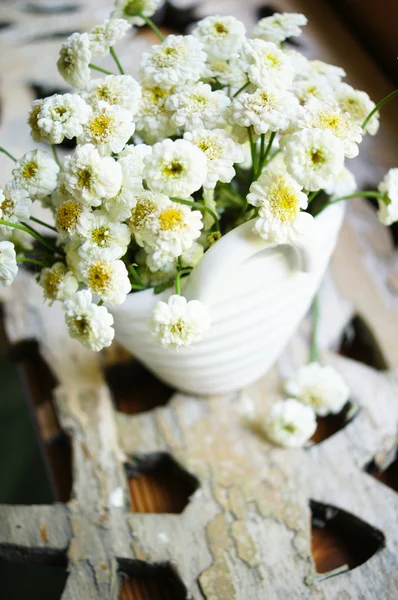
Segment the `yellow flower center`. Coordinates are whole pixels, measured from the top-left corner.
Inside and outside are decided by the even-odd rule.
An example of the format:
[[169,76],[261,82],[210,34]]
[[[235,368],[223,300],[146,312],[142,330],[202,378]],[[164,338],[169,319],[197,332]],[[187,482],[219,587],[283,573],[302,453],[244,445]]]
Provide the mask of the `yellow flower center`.
[[220,158],[222,155],[222,145],[213,139],[208,138],[204,138],[196,143],[197,147],[205,153],[206,157],[210,160],[214,160]]
[[169,208],[161,213],[159,217],[160,227],[162,231],[178,229],[184,222],[183,213],[182,215],[181,211],[175,208]]
[[109,288],[111,284],[112,280],[112,270],[108,264],[102,261],[98,261],[89,266],[88,273],[88,280],[89,286],[95,294],[101,295],[105,293]]
[[270,67],[275,68],[279,66],[281,61],[280,61],[279,57],[278,57],[273,54],[269,52],[265,54],[264,58]]
[[171,178],[176,178],[180,177],[183,173],[185,169],[183,164],[179,161],[178,160],[174,160],[169,163],[166,163],[163,165],[162,172],[166,177]]
[[77,185],[80,189],[81,188],[89,190],[93,187],[94,181],[93,173],[91,167],[86,167],[82,169],[81,168],[78,172],[77,179]]
[[184,52],[183,49],[183,45],[177,48],[173,47],[167,47],[161,48],[152,56],[152,61],[155,66],[159,68],[168,68],[172,66],[176,62],[179,57],[183,56]]
[[105,101],[109,104],[113,105],[117,103],[118,98],[117,94],[113,93],[107,84],[98,87],[95,91],[95,95],[96,95],[98,99]]
[[0,210],[4,218],[5,217],[9,217],[13,214],[15,207],[15,203],[12,199],[12,198],[5,196],[5,198],[4,199],[0,205]]
[[55,108],[54,111],[59,117],[63,117],[67,112],[67,109],[65,107],[59,106]]
[[270,191],[269,198],[270,207],[273,213],[280,221],[285,222],[293,220],[296,216],[299,210],[297,199],[297,195],[294,190],[284,183],[284,178],[279,176]]
[[130,0],[124,5],[123,10],[123,12],[126,17],[133,17],[138,15],[145,8],[145,4],[144,0]]
[[309,157],[311,161],[313,166],[316,167],[321,166],[325,161],[326,163],[326,158],[323,151],[321,149],[313,148],[309,151]]
[[95,117],[94,117],[90,123],[89,127],[92,137],[97,141],[102,141],[107,139],[110,135],[112,131],[112,127],[114,126],[114,119],[102,113]]
[[156,210],[156,204],[150,200],[146,198],[146,199],[139,200],[134,208],[132,208],[130,217],[127,221],[130,227],[134,230],[138,230],[144,228],[146,224],[151,216]]
[[182,319],[179,319],[179,320],[172,325],[171,324],[170,331],[172,334],[176,334],[181,337],[184,332],[186,324]]
[[102,226],[93,230],[91,234],[91,241],[95,244],[99,246],[106,246],[109,240],[109,228],[104,226]]
[[228,28],[226,27],[224,23],[220,22],[216,22],[214,25],[214,29],[217,34],[221,35],[228,34],[229,32]]
[[56,219],[56,225],[59,230],[66,232],[72,231],[76,228],[77,222],[82,211],[82,206],[78,201],[74,200],[70,200],[63,203],[59,208],[57,212]]
[[33,178],[37,174],[38,168],[38,167],[37,163],[33,160],[28,162],[23,166],[22,172],[22,176],[26,179],[30,179]]
[[32,108],[32,109],[29,115],[28,120],[28,124],[34,132],[39,133],[37,134],[42,134],[37,122],[39,112],[40,112],[42,105],[42,101]]
[[90,324],[88,320],[85,316],[78,316],[73,319],[73,329],[81,336],[85,336],[89,335],[91,331]]
[[55,300],[58,292],[59,286],[62,280],[64,275],[62,267],[53,267],[52,269],[48,270],[45,274],[42,284],[46,297],[50,299]]

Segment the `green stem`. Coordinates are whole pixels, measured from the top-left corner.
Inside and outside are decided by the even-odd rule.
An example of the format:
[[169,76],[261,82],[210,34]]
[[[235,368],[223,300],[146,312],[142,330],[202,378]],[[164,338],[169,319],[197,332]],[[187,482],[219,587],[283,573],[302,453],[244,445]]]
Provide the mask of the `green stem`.
[[125,74],[124,70],[116,53],[113,47],[110,47],[110,53],[116,64],[120,74],[124,75]]
[[29,234],[36,239],[43,245],[53,253],[56,253],[56,249],[50,244],[39,234],[33,229],[25,224],[21,224],[13,223],[4,219],[0,219],[0,224],[23,231]]
[[256,178],[260,175],[261,171],[261,165],[263,164],[265,148],[265,134],[261,134],[260,154],[259,161],[259,171]]
[[132,284],[131,285],[131,289],[139,291],[142,291],[148,289],[148,287],[144,285]]
[[321,212],[326,208],[331,205],[335,204],[344,200],[351,199],[358,197],[363,197],[376,198],[385,201],[386,199],[384,195],[376,191],[372,192],[360,191],[353,194],[347,195],[336,199],[329,202],[324,206],[320,212]]
[[42,267],[46,268],[47,266],[45,263],[39,260],[26,257],[17,257],[17,262],[22,263],[29,263],[41,266]]
[[127,266],[128,270],[132,277],[132,278],[137,285],[143,288],[145,288],[146,287],[141,279],[138,274],[135,268],[137,265],[134,263]]
[[368,115],[364,121],[362,125],[362,129],[365,129],[370,120],[375,113],[385,104],[393,98],[398,95],[398,89],[389,94],[378,103],[374,108]]
[[312,308],[313,319],[311,341],[311,345],[310,352],[309,363],[318,362],[319,355],[318,346],[318,340],[319,318],[319,298],[318,293],[314,298]]
[[249,81],[248,81],[243,85],[242,85],[232,97],[234,98],[236,97],[249,86],[251,82]]
[[177,295],[181,295],[181,276],[185,274],[190,273],[192,270],[192,268],[186,268],[188,269],[183,269],[178,272],[176,276],[175,283],[175,287],[176,293]]
[[17,159],[10,153],[4,148],[0,146],[0,152],[4,154],[9,157],[12,161],[17,162]]
[[175,202],[183,204],[199,210],[203,212],[207,212],[208,213],[212,216],[215,221],[215,225],[218,231],[220,231],[220,227],[218,215],[211,209],[205,205],[197,202],[175,198],[174,197],[170,199]]
[[108,75],[113,75],[115,74],[108,70],[107,70],[92,63],[89,63],[89,67],[92,69]]
[[30,219],[31,220],[38,224],[39,224],[57,233],[58,233],[56,228],[39,219],[35,217],[31,216]]
[[264,155],[260,163],[258,172],[258,176],[260,175],[265,165],[267,164],[269,155],[271,151],[274,140],[276,136],[276,132],[272,132]]
[[309,193],[308,196],[308,204],[310,204],[315,197],[319,194],[321,190],[317,190],[319,191],[314,191]]
[[159,39],[162,43],[165,39],[165,38],[153,21],[148,17],[144,16],[141,12],[139,15],[145,22],[147,26],[149,26]]
[[252,181],[256,180],[255,179],[256,171],[256,147],[253,138],[252,127],[247,127],[249,139],[251,152],[252,166]]
[[56,145],[51,144],[51,147],[54,158],[58,166],[60,166],[60,163],[55,146]]
[[102,306],[104,304],[104,300],[102,299],[100,299],[97,304],[97,306]]

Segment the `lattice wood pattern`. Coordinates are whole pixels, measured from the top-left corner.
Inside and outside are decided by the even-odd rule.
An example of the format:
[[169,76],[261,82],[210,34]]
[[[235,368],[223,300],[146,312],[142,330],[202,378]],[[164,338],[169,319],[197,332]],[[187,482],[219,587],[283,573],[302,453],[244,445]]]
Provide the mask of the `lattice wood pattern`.
[[[59,307],[43,307],[40,291],[30,275],[23,272],[14,286],[2,293],[4,304],[4,328],[11,353],[22,361],[54,480],[55,493],[60,502],[50,506],[0,506],[0,554],[8,559],[69,565],[63,600],[188,598],[214,600],[302,599],[387,600],[398,597],[398,498],[394,481],[398,415],[397,382],[398,351],[397,254],[390,234],[379,225],[372,207],[360,201],[351,204],[335,255],[323,288],[321,335],[324,361],[336,365],[352,389],[350,413],[321,422],[313,446],[307,450],[285,450],[273,447],[241,418],[245,394],[251,397],[260,416],[281,394],[281,379],[308,357],[308,323],[304,323],[280,362],[262,381],[239,393],[207,398],[183,396],[153,380],[117,348],[95,356],[68,338]],[[63,33],[87,28],[105,17],[111,3],[105,1],[68,3],[64,2],[2,2],[2,19],[12,24],[0,30],[3,110],[0,139],[16,155],[31,147],[24,121],[32,95],[31,83],[46,88],[60,86],[53,61]],[[376,100],[391,91],[374,63],[363,53],[322,0],[274,0],[273,8],[302,11],[311,19],[306,36],[299,40],[305,53],[346,67],[352,84],[367,89]],[[378,140],[366,140],[354,169],[361,185],[376,183],[396,159],[398,124],[394,108],[385,108],[382,130]],[[200,15],[218,11],[239,15],[249,25],[255,18],[256,2],[221,1],[201,3]],[[136,64],[131,48],[138,54],[153,40],[147,31],[122,47],[120,54],[125,66]],[[73,459],[72,491],[67,477],[70,457],[63,431],[69,435]],[[330,578],[331,571],[348,562],[350,571]],[[9,165],[1,158],[1,179],[9,176]],[[43,361],[26,340],[37,340]],[[60,441],[63,453],[53,452],[53,440]],[[32,13],[32,5],[43,9]]]

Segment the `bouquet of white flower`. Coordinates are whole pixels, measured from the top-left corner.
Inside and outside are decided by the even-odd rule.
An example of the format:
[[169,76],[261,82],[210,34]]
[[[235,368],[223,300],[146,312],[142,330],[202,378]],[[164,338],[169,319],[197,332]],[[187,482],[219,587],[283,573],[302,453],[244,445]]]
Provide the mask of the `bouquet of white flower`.
[[[281,14],[260,20],[247,39],[244,24],[231,16],[210,16],[197,23],[190,35],[169,35],[165,40],[150,18],[162,0],[118,0],[111,18],[88,33],[73,33],[61,47],[57,69],[75,91],[34,101],[28,120],[33,141],[50,145],[49,152],[37,148],[17,160],[1,148],[15,163],[13,178],[0,193],[0,285],[10,285],[17,274],[17,263],[31,263],[48,302],[62,301],[70,335],[95,351],[111,344],[114,335],[113,318],[106,307],[122,305],[128,294],[152,288],[156,293],[175,286],[175,294],[155,307],[149,328],[162,346],[176,349],[196,343],[210,326],[209,312],[203,303],[180,296],[185,279],[212,245],[233,229],[250,221],[255,234],[273,244],[294,243],[311,233],[315,216],[329,205],[354,196],[370,196],[378,199],[380,220],[387,225],[398,219],[398,169],[391,170],[375,192],[356,192],[355,179],[345,166],[345,159],[356,157],[363,135],[378,132],[378,108],[365,93],[343,83],[343,70],[284,48],[285,38],[299,35],[307,18],[298,14]],[[138,81],[125,73],[113,46],[135,25],[150,25],[161,41],[142,55]],[[53,213],[53,224],[46,224],[31,216],[32,202],[39,202]],[[61,160],[56,147],[66,139],[77,141],[77,148]],[[93,58],[112,55],[117,75],[93,63]],[[18,229],[35,238],[34,245],[27,246],[25,238],[15,237]],[[49,236],[44,236],[33,227],[35,222],[48,227]]]

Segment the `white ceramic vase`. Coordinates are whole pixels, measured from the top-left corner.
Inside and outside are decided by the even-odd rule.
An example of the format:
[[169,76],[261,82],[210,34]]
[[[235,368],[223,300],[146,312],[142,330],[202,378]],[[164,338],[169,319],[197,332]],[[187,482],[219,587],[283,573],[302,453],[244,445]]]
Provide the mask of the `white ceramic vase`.
[[246,222],[220,239],[205,255],[189,276],[185,278],[182,293],[188,299],[198,299],[209,307],[213,324],[202,341],[192,348],[182,348],[177,352],[159,347],[149,332],[148,323],[155,303],[168,298],[175,291],[171,289],[159,295],[154,295],[152,290],[131,294],[123,305],[111,309],[115,320],[116,340],[135,355],[144,365],[161,379],[178,390],[196,394],[212,394],[229,392],[250,384],[265,374],[278,358],[306,313],[319,286],[337,239],[344,212],[343,203],[328,208],[315,219],[314,234],[299,246],[275,245],[264,241],[252,232],[253,222]]

